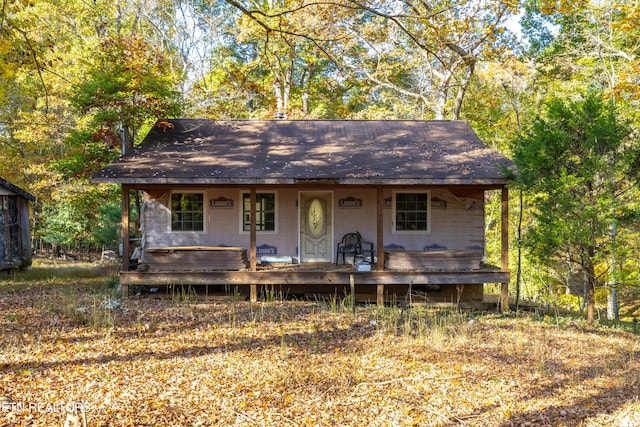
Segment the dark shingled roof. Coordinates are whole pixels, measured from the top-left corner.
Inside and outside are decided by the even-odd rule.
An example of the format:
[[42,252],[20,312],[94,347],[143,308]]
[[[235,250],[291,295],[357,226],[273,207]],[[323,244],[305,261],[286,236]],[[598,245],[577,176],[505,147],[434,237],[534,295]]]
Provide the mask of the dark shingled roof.
[[0,186],[5,188],[14,193],[21,196],[26,199],[33,202],[37,199],[32,195],[24,190],[13,184],[1,178],[0,179]]
[[499,153],[485,146],[465,121],[344,121],[340,120],[262,121],[218,121],[194,119],[159,120],[140,145],[93,176],[93,181],[129,184],[285,184],[310,183],[413,185],[417,184],[500,185],[508,183],[503,169],[514,166],[511,161]]

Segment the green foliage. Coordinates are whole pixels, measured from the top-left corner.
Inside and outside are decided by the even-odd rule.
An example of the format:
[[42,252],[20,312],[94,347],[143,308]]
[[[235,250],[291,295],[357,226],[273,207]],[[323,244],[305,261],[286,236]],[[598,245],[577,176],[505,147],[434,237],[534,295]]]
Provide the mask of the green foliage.
[[558,277],[584,276],[590,287],[590,299],[593,303],[595,286],[609,278],[608,266],[613,247],[611,237],[611,227],[615,222],[620,229],[625,226],[616,215],[616,207],[625,205],[633,200],[633,182],[628,178],[636,176],[637,147],[632,139],[630,125],[620,119],[614,105],[606,101],[597,93],[589,93],[585,98],[577,101],[553,99],[546,106],[545,115],[535,118],[532,124],[512,145],[513,159],[517,166],[519,183],[532,197],[532,203],[534,222],[525,237],[525,243],[531,253],[546,265],[559,267],[568,264],[569,273],[558,271]]
[[[556,98],[548,103],[546,117],[538,117],[527,132],[512,147],[514,159],[518,167],[519,182],[528,190],[535,192],[535,203],[538,207],[538,215],[543,216],[548,227],[540,231],[543,242],[549,239],[554,247],[560,241],[574,236],[577,241],[600,236],[611,224],[611,210],[605,208],[613,205],[621,183],[633,172],[634,165],[623,161],[627,158],[622,151],[630,133],[629,125],[620,122],[613,107],[605,104],[598,95],[591,94],[583,101],[567,102]],[[571,230],[563,226],[566,216],[574,218],[575,227]],[[558,235],[561,229],[572,233]],[[587,220],[600,219],[597,224]],[[556,217],[560,212],[564,218]]]
[[76,247],[89,244],[96,244],[116,249],[118,242],[117,225],[120,218],[120,210],[117,187],[113,186],[95,186],[67,185],[61,191],[57,192],[52,200],[42,205],[41,222],[34,225],[34,232],[42,237],[43,241]]
[[118,234],[119,232],[118,225],[121,219],[121,209],[118,203],[111,201],[99,206],[95,224],[91,231],[92,241],[104,247],[115,249],[118,247]]
[[93,116],[95,126],[99,129],[106,127],[106,132],[96,132],[94,140],[113,146],[119,144],[119,125],[131,132],[134,140],[140,127],[149,120],[153,121],[159,118],[176,116],[180,113],[179,94],[175,88],[177,79],[171,71],[169,60],[160,48],[138,36],[116,36],[102,39],[97,57],[88,73],[88,80],[79,86],[72,99],[73,104],[82,112]]
[[87,142],[71,149],[69,154],[64,158],[53,160],[50,165],[51,169],[58,172],[65,178],[81,178],[90,176],[108,163],[108,162],[117,159],[118,151],[111,149],[103,143],[97,142]]
[[38,231],[42,234],[44,242],[61,244],[74,245],[80,241],[87,239],[84,224],[87,218],[83,213],[77,212],[71,204],[63,204],[61,205],[46,205],[43,210],[44,225],[42,229]]

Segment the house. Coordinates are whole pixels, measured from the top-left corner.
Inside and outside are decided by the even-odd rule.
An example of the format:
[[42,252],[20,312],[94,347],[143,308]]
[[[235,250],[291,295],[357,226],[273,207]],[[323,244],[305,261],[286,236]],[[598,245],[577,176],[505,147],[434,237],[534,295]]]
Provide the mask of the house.
[[[94,183],[116,183],[122,186],[124,254],[131,254],[134,245],[141,263],[132,265],[125,257],[119,279],[125,293],[130,285],[193,285],[246,287],[254,300],[261,285],[279,285],[291,293],[312,291],[322,284],[331,287],[348,286],[353,278],[357,290],[381,303],[386,297],[405,294],[409,284],[432,301],[482,301],[484,283],[502,283],[504,289],[510,278],[507,262],[508,173],[513,162],[483,144],[467,123],[460,121],[347,121],[337,120],[217,121],[194,119],[159,120],[141,144],[93,176]],[[488,266],[483,263],[485,244],[485,192],[495,190],[502,192],[502,266]],[[355,265],[350,253],[344,266],[337,250],[343,236],[356,231],[369,243],[370,252]],[[129,195],[132,190],[144,191],[138,228],[141,235],[131,240]]]
[[29,216],[29,201],[35,201],[35,197],[20,188],[1,178],[0,179],[0,271],[26,268],[32,265],[32,258]]

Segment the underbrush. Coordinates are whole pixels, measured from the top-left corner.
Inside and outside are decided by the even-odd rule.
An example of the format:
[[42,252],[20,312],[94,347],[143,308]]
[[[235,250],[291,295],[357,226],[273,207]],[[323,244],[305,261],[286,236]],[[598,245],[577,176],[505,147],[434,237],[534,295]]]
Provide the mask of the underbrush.
[[117,283],[117,275],[119,266],[113,264],[79,263],[36,258],[31,267],[23,271],[17,272],[13,271],[0,275],[0,290],[7,291],[13,291],[31,288],[39,286],[57,285],[91,287],[98,285],[105,285],[112,286]]
[[640,353],[637,337],[603,321],[589,326],[580,317],[553,311],[497,313],[394,304],[383,307],[354,304],[349,294],[306,300],[291,300],[274,292],[266,292],[262,302],[250,302],[231,297],[222,302],[201,299],[182,287],[166,298],[143,297],[119,300],[113,275],[93,273],[77,266],[62,266],[54,275],[31,271],[0,279],[0,395],[19,405],[0,412],[0,425],[63,426],[65,413],[21,411],[31,405],[57,405],[81,401],[91,425],[203,425],[314,425],[323,426],[398,425],[465,426],[510,425],[622,426],[639,425]]

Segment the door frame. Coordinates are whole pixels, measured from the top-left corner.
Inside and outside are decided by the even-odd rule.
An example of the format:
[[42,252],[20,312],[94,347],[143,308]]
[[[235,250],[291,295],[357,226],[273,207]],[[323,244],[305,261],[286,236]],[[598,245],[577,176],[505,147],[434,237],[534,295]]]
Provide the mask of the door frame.
[[334,190],[299,190],[298,192],[297,227],[298,255],[301,263],[308,262],[312,263],[318,261],[303,261],[303,253],[301,235],[303,230],[301,229],[302,225],[302,213],[303,209],[302,200],[302,195],[311,195],[307,198],[313,197],[313,193],[326,195],[330,203],[330,212],[327,213],[327,217],[330,218],[330,231],[328,228],[327,233],[330,238],[329,248],[330,252],[329,262],[334,262],[334,244],[335,238],[334,215],[335,211],[334,204]]

